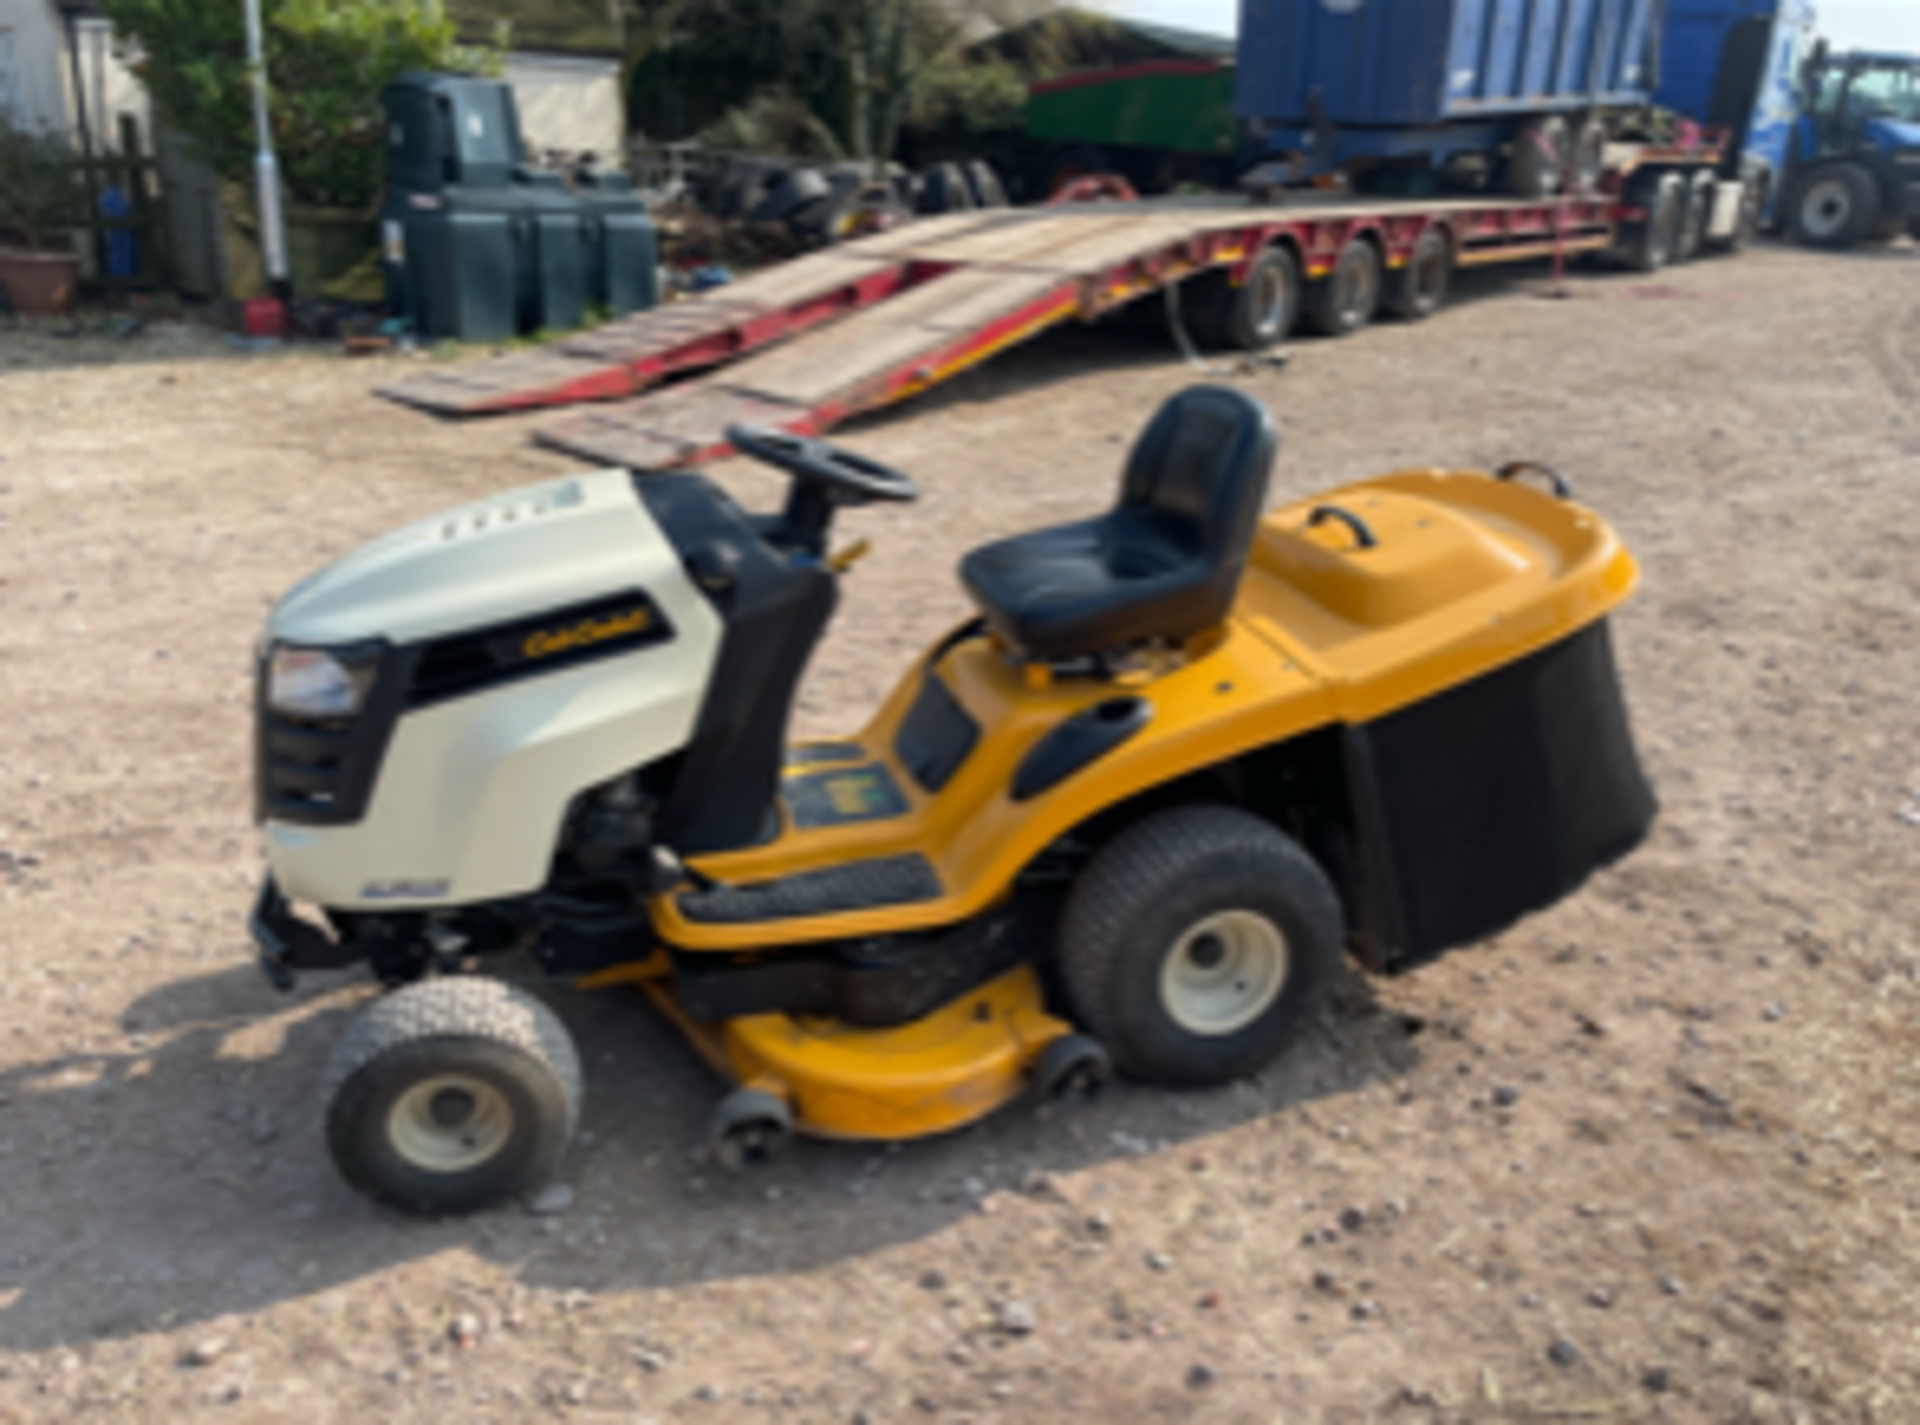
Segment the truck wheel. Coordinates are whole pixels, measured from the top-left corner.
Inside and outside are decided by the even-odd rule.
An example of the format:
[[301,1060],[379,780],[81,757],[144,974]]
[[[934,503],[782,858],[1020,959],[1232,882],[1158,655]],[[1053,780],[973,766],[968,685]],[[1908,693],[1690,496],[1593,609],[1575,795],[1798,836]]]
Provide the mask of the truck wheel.
[[1620,255],[1627,268],[1646,273],[1665,267],[1673,258],[1685,202],[1683,181],[1678,173],[1662,173],[1642,189],[1637,200],[1648,212],[1645,220],[1628,226]]
[[1059,967],[1072,1011],[1124,1072],[1145,1082],[1205,1087],[1255,1073],[1284,1050],[1301,1018],[1330,990],[1341,963],[1344,929],[1339,900],[1321,870],[1298,845],[1270,824],[1238,809],[1202,805],[1162,811],[1132,826],[1102,850],[1078,879],[1067,902],[1058,949]]
[[1385,286],[1384,304],[1389,312],[1403,320],[1418,321],[1432,315],[1443,304],[1450,285],[1453,263],[1451,244],[1444,230],[1430,226],[1421,234],[1404,266],[1388,275]]
[[1561,190],[1569,169],[1569,136],[1566,121],[1560,115],[1543,115],[1527,121],[1513,139],[1508,174],[1510,189],[1521,198],[1538,199],[1549,197]]
[[1879,217],[1878,188],[1871,174],[1858,164],[1844,162],[1820,167],[1798,182],[1788,205],[1788,231],[1793,240],[1807,246],[1835,248],[1850,246],[1866,238]]
[[1356,238],[1349,241],[1340,254],[1332,273],[1309,287],[1305,308],[1311,325],[1324,335],[1338,337],[1359,330],[1371,321],[1379,304],[1381,293],[1381,265],[1377,249],[1366,238]]
[[382,1201],[425,1216],[468,1212],[538,1186],[555,1172],[578,1124],[583,1078],[576,1051],[564,1026],[545,1004],[495,979],[455,977],[427,980],[388,994],[362,1013],[338,1043],[325,1074],[327,1140],[334,1162],[350,1185]]
[[1715,189],[1715,178],[1710,172],[1700,171],[1684,181],[1681,217],[1678,224],[1672,262],[1681,263],[1693,260],[1703,248],[1707,226],[1711,220]]
[[1592,115],[1579,124],[1571,139],[1567,192],[1584,195],[1596,191],[1604,170],[1607,129],[1603,120]]

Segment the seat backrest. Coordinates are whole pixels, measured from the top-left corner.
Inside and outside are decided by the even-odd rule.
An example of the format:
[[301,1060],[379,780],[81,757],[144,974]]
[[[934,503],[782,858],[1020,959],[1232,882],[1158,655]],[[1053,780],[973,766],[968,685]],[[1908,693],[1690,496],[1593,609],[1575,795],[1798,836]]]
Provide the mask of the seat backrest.
[[1130,452],[1119,506],[1148,514],[1162,531],[1227,578],[1230,602],[1265,503],[1271,470],[1278,448],[1278,433],[1264,405],[1239,391],[1212,386],[1196,386],[1179,393],[1163,405]]

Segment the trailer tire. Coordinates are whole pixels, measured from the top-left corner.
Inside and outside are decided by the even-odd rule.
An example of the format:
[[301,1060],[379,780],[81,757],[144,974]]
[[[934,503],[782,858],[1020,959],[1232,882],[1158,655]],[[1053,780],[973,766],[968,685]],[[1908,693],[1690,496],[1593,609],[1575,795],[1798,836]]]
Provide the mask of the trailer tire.
[[1220,312],[1209,323],[1209,336],[1227,347],[1247,351],[1263,351],[1278,345],[1291,334],[1299,315],[1301,287],[1298,265],[1289,247],[1274,243],[1256,255],[1242,282],[1236,286],[1221,282],[1217,299]]
[[1351,238],[1342,250],[1330,275],[1309,286],[1305,305],[1309,322],[1319,333],[1331,337],[1346,336],[1366,326],[1376,314],[1381,298],[1381,262],[1377,247],[1365,237]]
[[1384,305],[1391,314],[1404,321],[1425,320],[1442,306],[1449,290],[1453,267],[1452,245],[1444,229],[1432,225],[1419,236],[1404,266],[1388,274],[1385,282]]
[[351,1185],[379,1200],[425,1216],[468,1212],[536,1187],[556,1171],[579,1121],[583,1077],[576,1049],[560,1019],[541,1001],[498,980],[476,976],[427,979],[385,995],[360,1014],[337,1045],[323,1077],[329,1150],[337,1168]]
[[1705,233],[1711,219],[1716,181],[1711,171],[1701,170],[1691,175],[1685,182],[1681,219],[1677,227],[1673,263],[1685,263],[1697,257],[1705,245]]
[[1638,272],[1650,273],[1667,266],[1675,255],[1679,226],[1685,204],[1683,180],[1678,173],[1666,172],[1657,175],[1643,186],[1636,200],[1648,211],[1643,221],[1628,226],[1620,255],[1625,266]]
[[1879,219],[1879,188],[1871,173],[1857,163],[1841,162],[1817,167],[1797,182],[1788,204],[1787,229],[1794,241],[1806,246],[1830,248],[1850,247],[1867,237]]
[[1508,171],[1509,188],[1518,196],[1529,199],[1544,199],[1560,191],[1569,174],[1570,137],[1565,119],[1556,113],[1529,119],[1514,136]]
[[1340,900],[1322,870],[1302,848],[1270,823],[1239,809],[1216,805],[1188,805],[1162,811],[1132,825],[1102,849],[1076,880],[1062,917],[1057,963],[1070,1007],[1082,1029],[1106,1048],[1119,1070],[1143,1082],[1191,1087],[1211,1086],[1256,1073],[1288,1046],[1299,1023],[1330,991],[1342,964],[1344,929]]

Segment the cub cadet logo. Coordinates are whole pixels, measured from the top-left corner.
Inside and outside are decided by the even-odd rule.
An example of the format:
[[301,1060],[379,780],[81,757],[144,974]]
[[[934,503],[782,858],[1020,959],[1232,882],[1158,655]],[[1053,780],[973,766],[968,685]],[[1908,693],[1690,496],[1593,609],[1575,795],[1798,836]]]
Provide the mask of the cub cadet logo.
[[650,609],[643,607],[602,619],[587,619],[569,628],[537,631],[529,636],[521,647],[528,659],[537,659],[646,631],[651,623]]

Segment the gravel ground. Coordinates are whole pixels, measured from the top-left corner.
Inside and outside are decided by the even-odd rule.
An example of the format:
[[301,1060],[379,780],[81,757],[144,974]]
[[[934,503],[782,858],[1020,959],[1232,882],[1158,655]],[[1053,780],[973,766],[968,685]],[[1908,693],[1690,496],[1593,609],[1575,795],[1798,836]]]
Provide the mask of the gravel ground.
[[[260,871],[248,819],[250,654],[265,607],[300,574],[403,519],[567,468],[523,442],[527,420],[448,426],[369,397],[396,366],[301,354],[249,358],[181,329],[112,342],[0,330],[0,778],[0,1418],[890,1420],[1904,1420],[1920,1387],[1911,1301],[1920,1278],[1920,1028],[1920,569],[1913,523],[1920,473],[1920,248],[1839,257],[1772,248],[1659,275],[1579,280],[1572,301],[1545,301],[1541,273],[1477,281],[1434,323],[1299,345],[1289,366],[1234,377],[1273,405],[1286,432],[1276,498],[1404,464],[1482,465],[1528,455],[1562,467],[1642,559],[1645,583],[1615,628],[1638,737],[1665,811],[1649,844],[1561,907],[1402,979],[1350,985],[1336,1013],[1258,1080],[1198,1095],[1121,1088],[1088,1109],[1046,1118],[1021,1107],[949,1139],[884,1150],[809,1144],[760,1177],[715,1179],[692,1153],[719,1086],[634,999],[551,990],[588,1064],[588,1109],[559,1210],[420,1223],[360,1201],[328,1167],[315,1095],[324,1055],[367,990],[341,975],[276,996],[253,970],[242,924]],[[924,502],[852,518],[879,549],[856,573],[799,711],[805,733],[857,723],[913,651],[965,611],[952,565],[973,542],[1095,509],[1110,497],[1125,445],[1157,402],[1195,378],[1159,342],[1081,330],[1052,336],[846,438],[922,478]],[[753,503],[774,498],[773,478],[731,467],[722,476]]]

